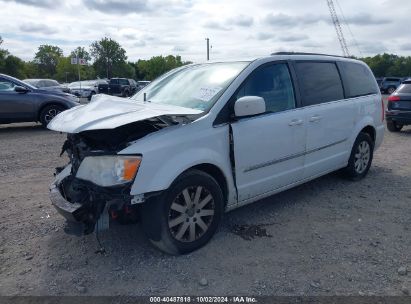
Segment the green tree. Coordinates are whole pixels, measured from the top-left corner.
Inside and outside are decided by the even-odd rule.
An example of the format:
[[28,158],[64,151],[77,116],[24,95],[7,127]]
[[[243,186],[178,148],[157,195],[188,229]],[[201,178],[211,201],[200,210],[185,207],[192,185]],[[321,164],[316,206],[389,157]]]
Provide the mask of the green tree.
[[39,72],[42,77],[49,78],[53,78],[56,72],[56,68],[60,58],[62,57],[63,53],[62,49],[57,46],[47,45],[41,45],[38,49],[37,53],[35,55],[35,61],[38,65]]
[[70,53],[70,57],[72,58],[76,58],[77,56],[77,54],[79,58],[84,59],[88,62],[91,60],[91,55],[90,57],[89,51],[88,53],[84,47],[78,47]]
[[126,64],[127,57],[126,52],[119,43],[112,39],[107,37],[103,37],[100,41],[96,41],[91,44],[90,49],[90,54],[95,60],[93,65],[97,75],[101,77],[105,77],[110,78],[114,76],[122,76],[120,72],[122,67]]
[[5,74],[21,79],[26,78],[26,76],[24,72],[24,65],[25,65],[24,61],[17,57],[12,55],[8,55],[4,60],[3,71]]
[[152,80],[165,73],[173,69],[181,66],[192,62],[183,62],[180,56],[169,55],[165,57],[161,56],[155,56],[148,60],[139,60],[135,65],[137,78],[140,80]]

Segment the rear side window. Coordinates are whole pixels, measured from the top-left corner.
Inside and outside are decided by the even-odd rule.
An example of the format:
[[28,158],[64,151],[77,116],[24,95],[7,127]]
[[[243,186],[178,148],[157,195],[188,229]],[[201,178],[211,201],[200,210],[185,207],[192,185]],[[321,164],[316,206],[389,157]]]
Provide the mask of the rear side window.
[[129,84],[128,80],[124,79],[120,79],[119,82],[121,85],[129,85]]
[[374,76],[366,66],[357,63],[343,62],[341,65],[343,70],[344,78],[344,83],[346,88],[347,96],[349,98],[379,93],[376,85]]
[[302,100],[304,106],[312,105],[344,99],[344,95],[343,88],[338,70],[335,63],[321,62],[296,62],[296,69],[299,81]]
[[397,93],[404,93],[411,94],[411,83],[407,83],[405,84],[401,84],[399,88],[397,89]]

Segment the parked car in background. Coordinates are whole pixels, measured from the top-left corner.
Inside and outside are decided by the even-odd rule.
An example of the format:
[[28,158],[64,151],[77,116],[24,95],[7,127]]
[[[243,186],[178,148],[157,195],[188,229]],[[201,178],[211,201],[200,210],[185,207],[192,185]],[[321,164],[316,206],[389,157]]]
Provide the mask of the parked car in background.
[[365,63],[352,59],[321,55],[274,55],[252,61],[223,62],[187,65],[168,72],[128,100],[100,94],[93,103],[60,114],[47,127],[52,130],[67,133],[67,139],[63,146],[71,161],[65,168],[57,168],[57,176],[50,189],[50,199],[60,213],[86,233],[109,228],[109,220],[127,212],[141,212],[142,226],[151,242],[161,250],[173,254],[188,253],[206,244],[217,230],[224,212],[256,201],[340,169],[350,180],[359,180],[365,177],[372,163],[373,153],[382,143],[384,132],[384,104],[373,74]]
[[108,82],[104,80],[98,79],[96,80],[80,81],[74,82],[69,85],[70,93],[76,95],[77,97],[86,98],[90,100],[93,95],[100,93],[99,90],[99,85],[102,84],[108,84]]
[[39,89],[41,89],[49,91],[59,91],[67,93],[71,92],[70,91],[67,87],[60,84],[55,80],[51,79],[25,79],[23,81]]
[[381,84],[383,80],[383,77],[376,77],[376,80],[379,87],[381,87]]
[[35,122],[40,121],[45,126],[59,113],[65,110],[73,107],[79,105],[78,100],[74,95],[55,90],[49,90],[39,89],[27,83],[6,75],[0,73],[0,123],[29,122]]
[[381,82],[380,85],[380,91],[383,93],[391,94],[399,87],[401,83],[405,78],[399,77],[384,77]]
[[137,81],[137,92],[139,91],[150,83],[150,81]]
[[397,132],[401,130],[404,125],[411,125],[411,80],[406,80],[401,84],[393,94],[389,96],[387,108],[386,113],[386,121],[388,130],[392,132]]
[[137,85],[136,81],[132,79],[122,78],[111,78],[108,84],[100,84],[98,85],[99,93],[103,93],[105,94],[117,96],[128,97],[134,95],[137,91]]

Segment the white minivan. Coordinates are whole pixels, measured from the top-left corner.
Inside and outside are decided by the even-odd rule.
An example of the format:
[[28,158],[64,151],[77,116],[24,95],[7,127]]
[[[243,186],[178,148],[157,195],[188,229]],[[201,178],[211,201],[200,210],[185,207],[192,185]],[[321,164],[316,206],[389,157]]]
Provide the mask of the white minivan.
[[168,253],[179,254],[190,252],[206,244],[215,232],[224,212],[240,207],[339,169],[352,180],[361,179],[367,174],[375,151],[383,141],[384,125],[384,107],[377,83],[370,69],[361,61],[335,56],[294,53],[280,53],[252,61],[220,62],[187,65],[171,71],[152,82],[130,99],[101,95],[95,95],[90,103],[62,112],[49,123],[48,129],[68,133],[61,153],[67,152],[70,160],[68,166],[57,168],[56,179],[50,187],[50,198],[57,210],[70,221],[78,224],[84,234],[106,229],[112,220],[127,222],[139,218],[146,235],[155,246]]

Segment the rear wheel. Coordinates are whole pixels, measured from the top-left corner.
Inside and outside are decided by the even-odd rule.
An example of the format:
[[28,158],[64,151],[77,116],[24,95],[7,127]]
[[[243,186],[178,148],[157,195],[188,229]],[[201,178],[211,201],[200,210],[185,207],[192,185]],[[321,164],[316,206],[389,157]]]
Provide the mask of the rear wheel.
[[387,127],[390,132],[398,132],[402,129],[403,125],[397,124],[396,122],[392,121],[387,121]]
[[365,133],[360,133],[357,138],[353,146],[347,167],[343,169],[343,171],[346,177],[352,180],[359,180],[366,176],[368,172],[372,162],[373,156],[374,143],[372,139],[369,134]]
[[57,105],[50,105],[48,106],[47,106],[41,111],[40,116],[40,121],[44,127],[47,127],[48,123],[58,114],[64,110],[65,109],[61,106]]
[[188,253],[201,247],[209,241],[217,229],[223,213],[224,207],[223,196],[222,191],[215,179],[209,175],[199,170],[190,170],[179,177],[163,194],[149,200],[142,205],[142,218],[143,228],[152,244],[164,252],[174,255]]

